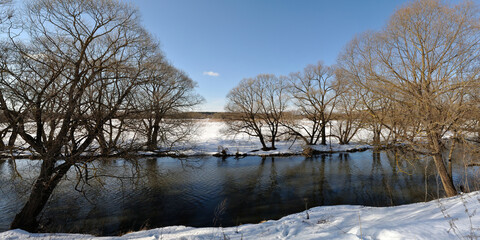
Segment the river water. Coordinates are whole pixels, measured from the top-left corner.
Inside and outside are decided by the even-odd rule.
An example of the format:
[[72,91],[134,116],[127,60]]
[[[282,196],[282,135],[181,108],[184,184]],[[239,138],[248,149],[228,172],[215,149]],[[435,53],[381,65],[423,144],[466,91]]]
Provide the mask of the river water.
[[[89,170],[88,181],[78,181],[79,171],[84,172],[84,168],[72,169],[65,180],[58,187],[40,217],[45,232],[79,232],[100,235],[115,235],[144,228],[178,225],[201,227],[206,226],[233,226],[246,223],[257,223],[263,220],[275,219],[316,206],[346,204],[376,206],[390,206],[431,200],[443,196],[440,180],[434,173],[434,166],[431,160],[393,151],[369,152],[324,154],[309,158],[301,156],[279,157],[261,157],[253,156],[238,158],[199,157],[182,159],[165,157],[130,160],[120,159],[98,160],[86,166]],[[0,231],[6,231],[10,223],[25,201],[33,180],[37,173],[40,161],[30,160],[0,160]],[[466,168],[457,163],[454,167],[454,181],[457,186],[471,184],[475,181],[477,168]]]

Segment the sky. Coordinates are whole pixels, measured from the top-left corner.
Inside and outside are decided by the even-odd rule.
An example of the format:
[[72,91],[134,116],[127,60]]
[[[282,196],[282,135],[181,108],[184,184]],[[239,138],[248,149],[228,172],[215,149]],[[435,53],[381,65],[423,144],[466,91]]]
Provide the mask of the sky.
[[284,75],[302,70],[305,66],[322,61],[329,66],[335,64],[338,55],[344,47],[354,36],[367,30],[379,30],[384,26],[395,11],[410,1],[404,0],[288,0],[125,0],[137,6],[142,17],[142,22],[145,27],[160,43],[165,56],[175,67],[184,71],[198,84],[196,91],[206,99],[205,103],[198,107],[196,111],[223,111],[227,93],[244,78],[250,78],[262,73]]

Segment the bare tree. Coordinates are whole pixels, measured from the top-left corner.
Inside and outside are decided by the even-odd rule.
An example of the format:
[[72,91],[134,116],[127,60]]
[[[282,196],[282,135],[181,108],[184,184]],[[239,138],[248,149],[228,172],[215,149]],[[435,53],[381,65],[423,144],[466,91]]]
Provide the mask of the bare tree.
[[[5,122],[4,128],[0,132],[0,151],[4,150],[8,147],[9,149],[13,148],[15,142],[18,135],[17,136],[16,126]],[[13,14],[14,12],[12,6],[12,0],[0,0],[0,33],[4,33],[8,31],[9,24],[7,23],[12,23],[11,19],[13,18]],[[10,47],[8,42],[2,41],[0,44],[1,50],[0,54],[4,55],[8,53],[7,49]],[[2,118],[0,122],[4,123],[5,121],[2,113]]]
[[355,83],[377,95],[390,100],[407,110],[401,112],[407,116],[409,129],[418,128],[416,132],[410,130],[405,134],[418,136],[417,138],[403,137],[403,140],[410,142],[416,150],[432,156],[447,196],[453,196],[457,193],[451,176],[448,172],[441,154],[445,147],[443,137],[449,132],[460,133],[468,112],[474,109],[468,100],[473,93],[479,86],[480,66],[479,68],[480,40],[479,15],[476,7],[472,3],[466,2],[451,6],[435,0],[426,0],[415,2],[397,11],[392,17],[385,29],[377,33],[365,34],[353,40],[340,58],[343,66],[350,71]]
[[362,95],[358,88],[354,84],[343,72],[342,69],[336,69],[335,76],[336,74],[336,80],[334,87],[338,93],[335,110],[335,119],[336,121],[331,130],[331,134],[338,139],[340,144],[348,144],[355,136],[359,130],[365,127],[366,118],[361,99]]
[[[285,77],[277,77],[271,74],[261,74],[254,78],[243,79],[238,86],[232,89],[227,96],[227,103],[225,107],[225,111],[233,113],[227,123],[229,130],[235,133],[243,133],[251,136],[258,137],[262,145],[262,150],[267,150],[276,149],[275,144],[279,135],[281,134],[280,129],[287,105],[289,99],[287,91],[287,83]],[[267,147],[267,142],[271,143],[270,147]]]
[[365,113],[365,127],[369,129],[373,133],[372,142],[374,146],[379,146],[382,142],[382,137],[385,129],[390,127],[390,122],[387,122],[387,119],[392,112],[391,110],[392,103],[389,99],[375,93],[366,89],[357,88],[360,98],[358,99]]
[[[175,142],[187,135],[193,129],[186,126],[192,127],[191,122],[183,120],[167,118],[168,116],[174,114],[190,110],[195,106],[203,102],[203,98],[194,92],[194,88],[198,85],[183,72],[175,68],[165,61],[161,54],[157,54],[149,65],[145,77],[147,81],[138,88],[136,92],[138,101],[136,109],[139,110],[144,117],[141,121],[142,130],[141,133],[147,140],[146,144],[148,149],[152,150],[156,150],[160,144],[167,145],[171,145]],[[173,138],[168,138],[168,136],[176,136]]]
[[[28,200],[12,222],[11,228],[20,228],[34,232],[38,226],[37,217],[42,210],[56,186],[72,166],[85,164],[89,159],[81,155],[91,150],[93,142],[101,132],[105,123],[116,116],[135,87],[141,83],[140,75],[144,70],[142,64],[148,56],[150,39],[138,22],[136,11],[129,5],[115,1],[59,0],[40,0],[27,3],[23,20],[23,31],[20,38],[10,38],[8,54],[3,54],[1,59],[0,92],[0,107],[9,123],[18,127],[18,134],[28,145],[30,149],[42,158],[40,173],[33,186]],[[11,32],[9,36],[14,36],[16,32]]]
[[310,145],[317,144],[320,139],[322,145],[326,145],[326,140],[327,136],[326,129],[327,125],[331,119],[335,108],[337,98],[339,93],[342,89],[335,89],[333,85],[334,81],[334,72],[332,68],[324,65],[321,61],[315,65],[308,65],[303,72],[294,73],[290,74],[290,91],[293,97],[295,106],[299,109],[300,114],[310,122],[307,124],[299,124],[287,126],[296,136],[302,136],[304,132],[306,136],[302,138]]

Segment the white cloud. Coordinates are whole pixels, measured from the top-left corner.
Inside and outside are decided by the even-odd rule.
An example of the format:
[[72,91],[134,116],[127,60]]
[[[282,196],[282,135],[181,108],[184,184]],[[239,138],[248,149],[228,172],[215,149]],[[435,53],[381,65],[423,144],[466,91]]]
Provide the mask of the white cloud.
[[204,74],[203,75],[213,76],[214,77],[218,77],[219,75],[219,73],[211,71],[206,71],[202,73]]

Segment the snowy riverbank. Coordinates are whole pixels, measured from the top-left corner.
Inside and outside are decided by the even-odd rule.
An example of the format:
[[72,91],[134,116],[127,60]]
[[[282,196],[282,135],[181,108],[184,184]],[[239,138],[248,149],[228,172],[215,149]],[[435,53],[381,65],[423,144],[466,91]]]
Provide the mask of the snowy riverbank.
[[166,239],[390,239],[475,239],[480,237],[480,191],[449,198],[422,203],[411,204],[393,207],[374,207],[352,206],[348,205],[317,207],[308,210],[309,219],[306,211],[290,215],[277,220],[272,220],[256,224],[247,224],[236,227],[220,228],[197,228],[181,226],[173,226],[131,233],[118,237],[95,237],[90,235],[72,234],[32,234],[18,229],[0,233],[0,239],[12,240],[33,238],[38,240],[71,239],[90,239],[113,240],[140,239],[145,240]]
[[[224,149],[226,154],[231,156],[238,155],[272,156],[279,155],[299,155],[303,152],[305,145],[301,140],[291,141],[279,140],[276,144],[276,150],[262,151],[258,138],[246,135],[247,134],[228,135],[224,133],[226,126],[224,122],[212,120],[199,120],[195,136],[187,142],[175,148],[169,153],[173,154],[189,156],[208,155],[217,155]],[[342,152],[366,150],[371,148],[371,146],[360,142],[371,138],[369,131],[362,130],[358,133],[356,138],[354,138],[351,144],[340,145],[335,137],[328,138],[328,145],[318,145],[308,146],[317,152]]]
[[[218,120],[198,119],[194,121],[196,126],[195,130],[191,136],[185,140],[177,142],[172,148],[164,148],[157,151],[139,151],[137,155],[146,156],[208,156],[225,154],[229,156],[241,155],[260,156],[301,155],[306,145],[302,140],[284,140],[280,139],[275,143],[276,150],[265,151],[261,150],[261,145],[257,137],[253,137],[246,134],[227,134],[225,122]],[[373,147],[363,143],[372,138],[370,131],[362,129],[355,136],[350,144],[340,145],[336,137],[328,137],[328,145],[316,145],[308,146],[318,153],[344,152],[363,151]],[[17,158],[35,158],[36,154],[27,149],[22,150],[18,150],[12,153],[8,151],[0,154],[0,157],[9,158],[13,155]],[[138,134],[131,132],[124,132],[121,138],[123,143],[141,142],[146,140],[139,138]],[[27,146],[21,138],[17,138],[16,146]],[[93,150],[99,147],[95,144],[93,144]],[[97,150],[94,154],[100,154]],[[327,135],[329,133],[327,128]]]

